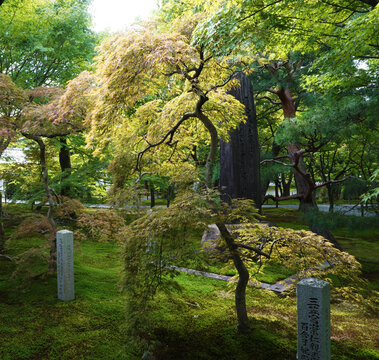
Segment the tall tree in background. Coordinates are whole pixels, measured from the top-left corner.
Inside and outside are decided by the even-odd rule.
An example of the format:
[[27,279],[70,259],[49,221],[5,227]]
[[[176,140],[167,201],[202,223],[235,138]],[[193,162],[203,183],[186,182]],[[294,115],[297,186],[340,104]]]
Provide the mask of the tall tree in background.
[[[259,61],[274,81],[274,86],[266,89],[268,93],[263,94],[273,105],[281,105],[284,119],[281,133],[274,140],[282,145],[288,144],[288,155],[272,154],[276,156],[271,161],[294,169],[297,190],[297,194],[285,198],[299,198],[302,210],[306,212],[315,210],[314,191],[335,181],[329,181],[316,185],[315,180],[304,165],[304,157],[313,154],[329,142],[332,128],[334,133],[342,130],[341,119],[348,119],[350,124],[356,121],[355,114],[361,105],[355,106],[353,114],[347,115],[354,108],[347,103],[352,92],[356,93],[363,104],[366,96],[366,112],[367,116],[375,103],[375,68],[377,68],[378,46],[376,34],[377,26],[377,11],[376,2],[348,1],[336,4],[332,2],[294,1],[290,3],[286,1],[252,1],[237,1],[231,6],[222,7],[197,28],[196,41],[206,43],[219,55],[234,53],[250,54],[252,61]],[[298,98],[292,80],[295,74],[303,68],[307,53],[313,53],[313,59],[306,74],[301,79],[300,91],[313,91],[313,100],[317,96],[317,101],[305,103],[303,113],[297,114]],[[325,121],[320,125],[320,117],[315,110],[328,103],[331,97],[338,99],[337,104],[346,104],[343,115],[337,115],[323,110],[324,120],[332,120],[332,126]],[[358,61],[365,61],[366,70],[358,67]],[[366,92],[365,97],[358,93]],[[329,236],[326,231],[320,233]],[[328,19],[324,20],[327,13]]]
[[88,1],[76,0],[61,0],[57,1],[47,0],[38,1],[34,0],[27,1],[9,0],[2,5],[0,13],[0,71],[10,76],[16,84],[24,88],[34,88],[44,85],[63,85],[78,74],[88,66],[94,55],[94,49],[98,38],[90,29],[90,16],[88,12]]
[[246,123],[242,124],[230,134],[230,140],[226,142],[221,141],[220,146],[220,185],[221,193],[224,194],[224,200],[229,202],[229,198],[245,198],[254,200],[257,208],[261,209],[260,172],[260,155],[258,139],[256,114],[253,93],[253,88],[249,79],[243,72],[238,72],[233,79],[238,79],[238,84],[228,92],[245,105]]

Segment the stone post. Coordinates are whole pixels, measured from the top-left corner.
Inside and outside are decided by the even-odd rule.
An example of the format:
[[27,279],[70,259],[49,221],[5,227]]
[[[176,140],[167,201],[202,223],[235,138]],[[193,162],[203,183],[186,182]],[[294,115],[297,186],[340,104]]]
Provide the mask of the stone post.
[[300,281],[297,286],[297,326],[298,332],[297,355],[297,360],[331,360],[330,330],[330,286],[328,282],[313,278],[308,278]]
[[58,299],[65,301],[71,300],[75,299],[74,284],[74,275],[73,252],[73,232],[66,230],[62,230],[57,232],[57,277],[58,295]]

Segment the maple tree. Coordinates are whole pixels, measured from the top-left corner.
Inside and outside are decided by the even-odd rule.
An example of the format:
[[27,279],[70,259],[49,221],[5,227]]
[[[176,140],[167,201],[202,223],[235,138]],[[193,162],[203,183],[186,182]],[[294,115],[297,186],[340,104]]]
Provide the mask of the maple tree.
[[[24,91],[13,83],[9,76],[0,73],[0,158],[11,142],[14,138],[23,106],[27,103],[28,99]],[[2,205],[2,194],[0,191],[0,253],[4,251],[5,245],[5,239],[3,226]]]
[[[51,228],[51,239],[49,266],[49,271],[55,271],[56,261],[56,235],[57,227],[53,216],[54,210],[54,205],[52,188],[49,185],[49,178],[46,157],[46,145],[43,139],[61,138],[71,134],[83,131],[83,117],[79,122],[77,112],[80,107],[79,103],[72,107],[69,114],[65,112],[65,108],[62,104],[69,102],[72,89],[79,80],[69,84],[66,91],[60,88],[48,87],[42,87],[29,91],[29,98],[33,100],[28,106],[24,107],[22,114],[22,125],[19,130],[22,135],[28,139],[35,141],[38,145],[40,162],[43,176],[43,184],[49,206],[47,214],[47,218]],[[62,121],[62,113],[65,117]]]
[[130,171],[152,171],[156,173],[172,174],[178,164],[186,169],[186,173],[192,172],[196,180],[196,168],[188,161],[194,146],[204,141],[210,150],[205,162],[205,182],[208,187],[212,187],[212,176],[220,137],[226,138],[229,131],[244,119],[243,107],[236,99],[225,92],[233,83],[231,79],[235,71],[226,63],[207,55],[204,47],[191,47],[188,36],[178,33],[156,33],[152,27],[141,30],[136,30],[110,39],[103,44],[96,62],[97,70],[96,75],[99,85],[94,96],[94,103],[89,115],[91,125],[90,140],[97,137],[97,143],[101,146],[108,143],[108,138],[100,135],[112,133],[121,146],[117,146],[115,160],[122,159],[125,167],[126,157],[129,157]]

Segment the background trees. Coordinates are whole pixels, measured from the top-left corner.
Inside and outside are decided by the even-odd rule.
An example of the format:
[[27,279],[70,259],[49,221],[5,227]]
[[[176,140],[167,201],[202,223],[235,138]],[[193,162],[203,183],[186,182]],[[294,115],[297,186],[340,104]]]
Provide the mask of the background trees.
[[[297,193],[291,196],[287,194],[279,199],[298,198],[302,209],[314,209],[315,190],[321,187],[321,182],[330,187],[333,180],[324,181],[328,176],[324,174],[314,177],[313,162],[320,160],[316,154],[327,144],[332,143],[338,135],[338,142],[349,142],[350,137],[347,133],[359,124],[371,127],[373,119],[371,109],[376,105],[377,97],[376,74],[377,70],[378,44],[373,41],[376,25],[377,12],[376,3],[357,1],[340,4],[324,1],[316,4],[312,2],[260,1],[237,2],[229,6],[222,5],[197,27],[195,41],[208,44],[215,54],[220,55],[234,53],[241,53],[250,58],[249,62],[255,71],[252,76],[255,80],[255,85],[259,92],[258,117],[261,101],[265,105],[264,114],[270,106],[276,119],[276,106],[281,106],[284,118],[280,128],[272,127],[277,121],[271,121],[271,133],[275,138],[270,151],[277,162],[287,157],[294,171]],[[341,181],[341,173],[337,173],[336,181]],[[358,33],[360,40],[353,40]],[[282,151],[288,147],[287,155]],[[328,19],[323,18],[328,13]]]
[[63,85],[86,68],[94,55],[94,50],[97,40],[97,35],[90,30],[90,18],[88,12],[88,2],[76,0],[42,1],[34,0],[23,2],[16,0],[8,0],[2,5],[0,15],[0,31],[2,35],[0,41],[0,72],[9,75],[15,83],[24,88],[35,88],[45,84],[54,85]]

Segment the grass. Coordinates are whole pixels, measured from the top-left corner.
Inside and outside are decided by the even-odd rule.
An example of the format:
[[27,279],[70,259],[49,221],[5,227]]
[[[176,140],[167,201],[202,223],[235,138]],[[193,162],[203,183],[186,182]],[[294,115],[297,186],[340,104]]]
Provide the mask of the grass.
[[[38,277],[24,284],[18,279],[8,279],[14,268],[14,263],[0,261],[0,360],[81,359],[90,360],[141,359],[141,354],[134,351],[124,330],[125,319],[124,308],[125,300],[118,287],[121,275],[122,264],[119,254],[119,246],[111,243],[98,243],[85,241],[75,248],[75,285],[76,299],[67,303],[57,300],[56,275]],[[244,360],[287,360],[296,358],[296,306],[294,298],[281,298],[270,292],[249,288],[247,292],[247,305],[252,331],[249,335],[237,335],[233,290],[227,282],[181,273],[175,278],[183,290],[167,294],[163,292],[158,293],[153,304],[147,338],[156,360],[191,360],[195,359]],[[379,348],[375,336],[379,331],[377,318],[347,305],[332,304],[332,360],[368,360],[379,359]],[[40,245],[46,240],[36,237],[8,241],[8,255],[15,256],[31,247]],[[296,221],[296,226],[303,226],[297,212],[287,211],[287,215],[280,209],[269,209],[267,218],[271,221],[281,221],[288,226]],[[371,240],[365,237],[361,244],[364,257],[371,258]],[[377,268],[373,263],[367,267],[367,274],[374,274]],[[274,267],[270,270],[273,276],[284,270]],[[15,222],[7,227],[9,233],[14,231]],[[18,208],[15,214],[26,209]]]

